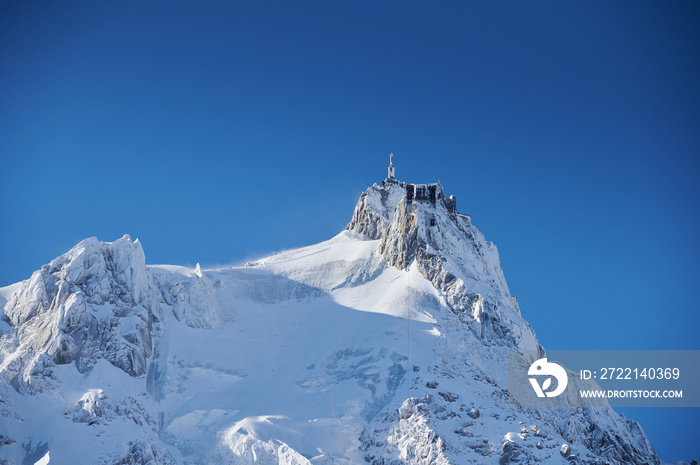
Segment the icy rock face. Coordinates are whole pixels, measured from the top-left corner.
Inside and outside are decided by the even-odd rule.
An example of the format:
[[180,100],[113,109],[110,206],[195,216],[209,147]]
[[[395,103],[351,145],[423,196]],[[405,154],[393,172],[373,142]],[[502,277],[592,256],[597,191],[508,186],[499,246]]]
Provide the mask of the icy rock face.
[[404,195],[403,189],[399,186],[395,184],[385,185],[379,186],[375,185],[365,191],[361,196],[355,208],[351,222],[346,229],[356,232],[370,239],[380,239],[385,233],[394,216],[394,210]]
[[446,446],[445,442],[430,426],[431,419],[432,395],[427,395],[422,398],[407,398],[399,409],[399,424],[390,431],[388,437],[388,444],[397,449],[399,459],[404,462],[425,465],[446,465],[450,463],[444,453]]
[[174,275],[160,274],[155,277],[161,291],[164,302],[172,307],[173,313],[178,320],[194,328],[212,328],[218,324],[220,320],[214,286],[208,277],[202,273],[198,263],[196,267],[189,275]]
[[[379,250],[389,265],[406,271],[415,263],[422,275],[441,291],[453,312],[484,342],[533,350],[538,350],[534,330],[522,319],[516,298],[510,295],[502,270],[496,246],[485,238],[471,223],[470,217],[450,208],[454,201],[446,198],[440,183],[425,185],[406,185],[402,183],[386,183],[380,186],[374,185],[362,194],[347,229],[371,239],[380,239]],[[417,188],[432,191],[432,197],[415,198],[412,194]]]
[[[103,358],[132,376],[138,376],[146,372],[146,362],[152,351],[152,326],[161,319],[157,293],[145,265],[145,257],[140,243],[126,236],[111,243],[100,242],[95,238],[86,239],[69,251],[34,273],[9,300],[5,307],[4,318],[12,327],[0,337],[0,346],[12,355],[5,357],[3,374],[20,390],[31,386],[34,375],[50,374],[52,365],[74,363],[80,372],[85,372],[99,359]],[[42,388],[34,382],[34,387]]]
[[73,421],[77,423],[86,423],[90,425],[99,423],[103,421],[108,421],[108,417],[107,413],[111,410],[107,397],[102,389],[93,389],[84,394],[78,402],[71,416]]
[[148,428],[153,432],[157,432],[157,421],[151,413],[152,406],[142,393],[138,396],[124,396],[117,392],[117,398],[111,398],[101,389],[89,389],[73,407],[65,411],[64,415],[69,418],[75,423],[83,423],[89,426],[98,425],[107,426],[116,421],[124,423],[131,423]]

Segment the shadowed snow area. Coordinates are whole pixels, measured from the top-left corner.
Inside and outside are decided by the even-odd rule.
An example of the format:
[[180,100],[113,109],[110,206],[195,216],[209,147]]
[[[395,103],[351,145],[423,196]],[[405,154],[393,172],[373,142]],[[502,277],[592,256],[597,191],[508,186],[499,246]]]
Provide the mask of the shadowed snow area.
[[443,193],[440,184],[408,185],[393,181],[369,188],[359,200],[347,229],[326,242],[272,255],[242,266],[208,270],[167,265],[147,266],[141,245],[127,236],[111,243],[87,239],[22,282],[0,289],[0,419],[0,463],[180,464],[211,463],[237,464],[560,463],[573,459],[589,463],[659,463],[640,426],[609,409],[522,409],[507,403],[507,354],[510,349],[543,350],[507,288],[497,251]]

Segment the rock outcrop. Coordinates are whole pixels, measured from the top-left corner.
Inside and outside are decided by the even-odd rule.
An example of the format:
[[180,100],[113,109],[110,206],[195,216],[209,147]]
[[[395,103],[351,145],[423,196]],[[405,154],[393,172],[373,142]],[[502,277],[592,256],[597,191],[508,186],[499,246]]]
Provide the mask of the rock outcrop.
[[74,363],[80,373],[86,372],[98,359],[105,359],[131,376],[139,376],[145,373],[148,359],[152,353],[153,326],[162,319],[159,304],[160,296],[146,267],[144,254],[140,243],[125,236],[111,243],[103,243],[94,238],[85,239],[69,251],[34,273],[9,300],[5,306],[4,318],[13,328],[1,336],[0,345],[14,354],[3,362],[9,367],[2,374],[19,390],[42,389],[42,385],[34,382],[39,374],[49,374],[55,365]]

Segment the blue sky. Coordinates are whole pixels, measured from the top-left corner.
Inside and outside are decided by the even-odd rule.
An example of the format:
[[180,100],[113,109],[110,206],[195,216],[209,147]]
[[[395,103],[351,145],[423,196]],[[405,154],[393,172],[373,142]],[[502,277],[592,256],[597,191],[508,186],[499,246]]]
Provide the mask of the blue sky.
[[[196,2],[0,2],[0,286],[19,281],[88,235],[111,241],[126,233],[142,241],[148,262],[210,266],[241,261],[271,251],[311,244],[334,236],[348,223],[360,192],[385,178],[389,152],[394,152],[398,179],[411,182],[441,181],[447,193],[457,195],[459,208],[499,247],[506,278],[543,345],[553,349],[700,349],[697,334],[700,323],[696,292],[700,277],[699,162],[700,152],[700,6],[697,2],[613,2]],[[641,422],[663,460],[700,458],[695,432],[697,409],[639,409],[623,411]]]

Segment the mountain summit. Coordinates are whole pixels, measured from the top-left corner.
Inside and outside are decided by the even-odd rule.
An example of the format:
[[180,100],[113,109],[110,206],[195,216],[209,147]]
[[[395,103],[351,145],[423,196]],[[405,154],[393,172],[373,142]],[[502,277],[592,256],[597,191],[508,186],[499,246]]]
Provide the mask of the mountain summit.
[[590,463],[660,463],[639,425],[608,408],[524,409],[507,403],[507,353],[514,348],[544,351],[508,289],[495,245],[487,241],[439,183],[413,184],[397,181],[392,161],[387,180],[364,191],[345,230],[328,241],[300,249],[280,252],[239,267],[206,270],[164,265],[148,266],[140,243],[126,236],[110,243],[87,239],[34,273],[28,280],[0,289],[0,414],[0,463],[188,464],[193,463],[375,464]]
[[387,264],[401,270],[408,271],[413,267],[438,290],[445,303],[484,344],[494,344],[526,350],[537,350],[538,346],[533,330],[521,317],[517,299],[510,295],[502,270],[496,246],[485,238],[472,224],[470,216],[457,212],[455,196],[447,197],[440,183],[424,184],[409,184],[400,182],[390,177],[380,185],[373,185],[362,194],[354,211],[352,219],[346,230],[356,233],[359,237],[379,241],[377,252],[383,257]]

